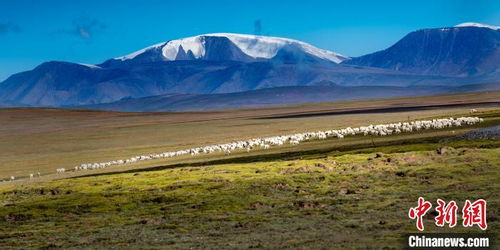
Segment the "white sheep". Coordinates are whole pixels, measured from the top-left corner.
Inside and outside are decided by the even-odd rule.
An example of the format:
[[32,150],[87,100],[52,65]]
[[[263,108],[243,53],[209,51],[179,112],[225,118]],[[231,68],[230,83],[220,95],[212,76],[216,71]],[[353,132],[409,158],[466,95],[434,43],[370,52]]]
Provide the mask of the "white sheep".
[[[364,126],[353,128],[349,127],[342,129],[300,133],[262,138],[257,138],[201,147],[162,153],[136,156],[130,158],[98,163],[85,163],[75,167],[75,171],[105,168],[111,166],[129,164],[139,161],[174,157],[186,155],[196,156],[201,153],[207,154],[220,152],[221,153],[230,154],[235,151],[240,150],[246,150],[247,153],[258,147],[264,149],[269,149],[273,146],[280,146],[288,143],[291,145],[297,145],[302,142],[317,139],[323,140],[331,137],[335,137],[342,140],[345,136],[360,135],[387,136],[392,134],[396,134],[421,130],[434,129],[441,129],[451,127],[457,127],[465,125],[473,125],[477,123],[483,122],[483,118],[473,117],[462,117],[458,118],[449,118],[395,123]],[[65,168],[59,168],[56,173],[65,173]]]

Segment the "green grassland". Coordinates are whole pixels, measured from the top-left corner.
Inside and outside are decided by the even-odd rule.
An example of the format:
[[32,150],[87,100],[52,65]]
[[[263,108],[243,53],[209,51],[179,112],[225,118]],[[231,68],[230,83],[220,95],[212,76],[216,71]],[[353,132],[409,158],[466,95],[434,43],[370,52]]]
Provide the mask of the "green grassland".
[[[456,200],[461,208],[466,199],[474,200],[482,198],[488,201],[488,232],[498,236],[500,194],[500,140],[463,141],[440,143],[438,137],[419,137],[411,139],[380,141],[375,145],[352,145],[326,151],[312,151],[240,158],[161,166],[154,168],[134,169],[121,173],[101,173],[88,176],[44,182],[0,187],[0,245],[3,249],[14,248],[124,248],[171,249],[206,248],[210,249],[261,248],[335,249],[355,248],[401,248],[403,234],[417,232],[414,223],[407,217],[408,209],[416,205],[417,197],[422,196],[435,203],[435,199]],[[479,228],[437,228],[433,223],[434,214],[430,213],[425,218],[426,232],[479,232]],[[484,114],[487,124],[498,124],[497,113]],[[439,154],[436,149],[445,147]]]

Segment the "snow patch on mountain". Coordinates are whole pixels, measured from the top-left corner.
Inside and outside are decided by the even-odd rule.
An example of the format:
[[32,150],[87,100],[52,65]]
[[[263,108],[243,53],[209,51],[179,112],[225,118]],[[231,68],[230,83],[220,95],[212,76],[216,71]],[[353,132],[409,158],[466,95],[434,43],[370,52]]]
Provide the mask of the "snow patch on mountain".
[[132,53],[125,56],[123,56],[115,58],[113,59],[122,60],[122,61],[132,59],[141,54],[149,50],[157,48],[162,46],[166,43],[164,42],[163,42],[145,48]]
[[90,64],[82,63],[77,63],[77,64],[90,68],[102,68],[99,66]]
[[162,50],[163,56],[169,60],[175,60],[181,46],[185,52],[190,51],[192,52],[195,58],[199,58],[205,55],[205,42],[203,36],[193,36],[195,37],[190,37],[182,39],[172,40],[166,43]]
[[498,26],[489,25],[478,23],[470,22],[467,22],[456,25],[455,27],[472,27],[487,28],[491,29],[496,30],[500,29],[500,27]]
[[281,48],[288,45],[297,45],[306,52],[319,58],[339,63],[349,58],[336,53],[318,48],[306,43],[296,40],[284,38],[263,36],[250,35],[226,33],[205,34],[205,36],[211,36],[226,37],[230,40],[246,54],[255,58],[266,58],[268,59],[274,57]]
[[135,52],[126,56],[114,58],[120,60],[125,60],[132,59],[141,54],[152,49],[157,49],[161,47],[162,54],[165,59],[171,61],[176,60],[178,54],[181,47],[186,53],[190,50],[194,57],[198,59],[203,57],[206,53],[205,44],[206,37],[224,37],[228,39],[239,48],[242,52],[251,57],[269,59],[275,56],[281,48],[290,45],[298,46],[302,50],[307,53],[322,59],[338,63],[350,58],[327,50],[320,49],[309,44],[296,40],[284,38],[263,36],[250,35],[227,33],[213,33],[178,39],[169,41],[165,43],[160,43]]

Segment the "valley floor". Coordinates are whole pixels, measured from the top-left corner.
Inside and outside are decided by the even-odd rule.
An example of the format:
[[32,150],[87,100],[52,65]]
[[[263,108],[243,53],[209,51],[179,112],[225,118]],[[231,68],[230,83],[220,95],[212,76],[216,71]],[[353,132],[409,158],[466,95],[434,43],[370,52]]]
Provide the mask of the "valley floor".
[[[14,176],[18,179],[26,178],[32,173],[40,172],[43,178],[53,178],[57,168],[73,169],[74,166],[84,163],[101,162],[127,158],[138,155],[171,151],[260,137],[264,137],[311,131],[326,130],[412,120],[469,116],[469,109],[477,109],[479,113],[497,110],[500,106],[500,92],[489,92],[417,97],[348,101],[246,109],[202,112],[168,113],[132,113],[53,109],[0,109],[0,181]],[[129,168],[148,167],[190,160],[177,158],[172,160],[156,161],[151,164],[144,162],[134,164]],[[343,143],[336,142],[323,145],[336,146]],[[281,151],[295,150],[287,148]],[[196,160],[204,160],[197,156]],[[114,167],[108,171],[115,171]]]

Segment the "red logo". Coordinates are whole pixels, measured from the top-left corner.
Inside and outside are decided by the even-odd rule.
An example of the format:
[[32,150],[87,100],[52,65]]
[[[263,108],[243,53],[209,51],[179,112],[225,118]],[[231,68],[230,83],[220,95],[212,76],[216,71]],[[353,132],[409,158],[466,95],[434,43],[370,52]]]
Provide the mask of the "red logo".
[[[470,227],[477,225],[482,230],[487,230],[486,213],[486,209],[487,201],[480,199],[472,203],[467,199],[462,210],[463,226],[466,227]],[[458,205],[454,200],[447,203],[441,199],[437,199],[438,206],[435,208],[437,215],[435,218],[435,225],[442,228],[446,223],[451,229],[457,225],[457,215]],[[431,209],[432,205],[429,201],[425,201],[424,197],[418,197],[418,206],[410,208],[408,215],[410,219],[416,219],[416,226],[418,230],[423,231],[424,229],[423,220],[423,216]]]
[[458,207],[455,201],[450,201],[447,205],[443,200],[439,199],[437,200],[438,206],[437,208],[436,206],[436,212],[437,210],[438,214],[435,218],[435,224],[438,226],[443,227],[445,223],[448,223],[450,228],[453,228],[457,223],[457,215],[456,217]]
[[466,227],[471,227],[474,225],[478,225],[481,230],[486,230],[487,228],[486,215],[486,206],[487,202],[485,200],[481,199],[472,203],[468,200],[466,200],[464,207],[462,211],[463,215],[463,226]]
[[409,212],[409,216],[411,219],[415,219],[417,220],[417,224],[416,225],[418,229],[418,230],[422,231],[424,230],[423,221],[423,217],[428,211],[432,206],[432,204],[424,199],[423,197],[419,197],[418,202],[418,206],[413,208],[410,208]]

